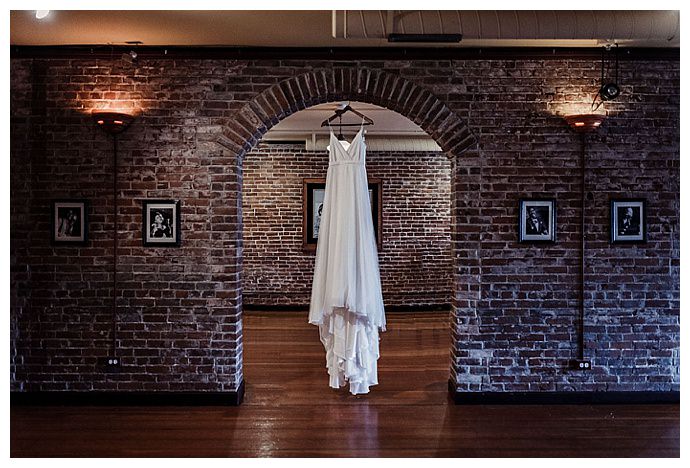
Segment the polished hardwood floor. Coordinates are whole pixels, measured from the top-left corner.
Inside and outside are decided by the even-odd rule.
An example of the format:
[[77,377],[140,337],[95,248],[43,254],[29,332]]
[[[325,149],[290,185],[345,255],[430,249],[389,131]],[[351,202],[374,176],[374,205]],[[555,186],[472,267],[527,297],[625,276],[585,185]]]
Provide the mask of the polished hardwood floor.
[[151,457],[318,457],[360,456],[377,457],[678,457],[680,452],[679,405],[591,406],[456,406],[448,399],[449,339],[448,314],[435,312],[388,314],[389,330],[382,335],[379,383],[367,396],[350,396],[345,389],[335,390],[328,388],[324,354],[316,328],[306,324],[306,312],[246,312],[244,325],[246,397],[241,407],[11,407],[11,456],[16,457]]

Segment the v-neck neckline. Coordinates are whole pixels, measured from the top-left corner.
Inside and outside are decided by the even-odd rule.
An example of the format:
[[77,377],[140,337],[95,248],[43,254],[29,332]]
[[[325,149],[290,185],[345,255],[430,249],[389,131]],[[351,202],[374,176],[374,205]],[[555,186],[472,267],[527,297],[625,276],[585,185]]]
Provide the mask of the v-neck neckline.
[[342,150],[349,154],[349,150],[353,145],[353,144],[358,137],[359,137],[363,130],[362,126],[360,129],[349,144],[348,148],[345,148],[341,142],[341,141],[336,138],[332,130],[332,128],[330,132],[333,138],[335,139]]

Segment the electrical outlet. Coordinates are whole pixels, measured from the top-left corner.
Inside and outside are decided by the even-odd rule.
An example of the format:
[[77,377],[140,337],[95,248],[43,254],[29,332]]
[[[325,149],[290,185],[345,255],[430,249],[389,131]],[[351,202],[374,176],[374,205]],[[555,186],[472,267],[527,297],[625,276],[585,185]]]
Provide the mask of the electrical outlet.
[[591,370],[591,361],[582,359],[575,359],[571,361],[571,370],[587,371]]
[[108,356],[106,357],[102,357],[98,359],[98,364],[101,369],[105,372],[121,372],[121,361],[119,357],[113,356]]

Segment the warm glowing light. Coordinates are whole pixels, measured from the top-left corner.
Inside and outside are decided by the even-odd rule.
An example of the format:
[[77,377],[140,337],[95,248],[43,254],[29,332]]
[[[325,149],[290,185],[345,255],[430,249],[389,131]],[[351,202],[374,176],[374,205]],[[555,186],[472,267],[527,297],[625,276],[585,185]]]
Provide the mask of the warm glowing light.
[[134,119],[133,115],[108,111],[94,111],[92,113],[93,121],[99,125],[99,127],[108,133],[114,135],[122,132],[129,126]]
[[51,10],[36,10],[35,17],[38,19],[43,19],[47,17],[49,15],[50,11]]
[[[124,100],[120,101],[116,100],[85,100],[79,102],[80,107],[79,111],[85,114],[110,113],[115,113],[124,114],[132,116],[137,116],[142,113],[142,109],[133,100]],[[94,122],[98,122],[95,119]]]
[[565,116],[565,120],[572,129],[579,133],[587,133],[592,131],[600,126],[606,117],[605,115],[599,114],[585,114],[581,115],[575,115]]

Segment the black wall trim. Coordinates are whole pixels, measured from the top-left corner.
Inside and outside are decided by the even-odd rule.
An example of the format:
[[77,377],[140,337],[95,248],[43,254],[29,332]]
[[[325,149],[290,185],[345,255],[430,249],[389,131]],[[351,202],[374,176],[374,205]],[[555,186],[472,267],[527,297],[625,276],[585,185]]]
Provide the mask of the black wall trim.
[[449,393],[455,404],[460,405],[501,405],[505,404],[522,405],[547,405],[570,404],[680,404],[680,391],[651,392],[647,391],[573,392],[464,392],[458,392],[452,381],[449,381]]
[[10,392],[10,406],[238,406],[243,402],[245,385],[243,380],[237,392],[103,392],[99,391],[87,392]]
[[[148,58],[155,59],[271,59],[276,60],[303,59],[338,60],[432,60],[529,59],[553,59],[576,58],[600,60],[602,47],[581,48],[571,47],[505,47],[483,48],[448,47],[273,47],[153,46],[137,46],[136,50],[140,61]],[[21,46],[13,45],[11,49],[11,58],[85,58],[120,59],[120,54],[131,51],[133,46],[117,45],[38,46]],[[680,60],[680,48],[621,48],[620,60]],[[342,64],[346,66],[356,66],[353,64]]]

